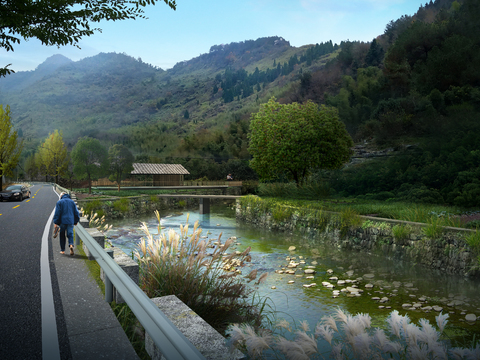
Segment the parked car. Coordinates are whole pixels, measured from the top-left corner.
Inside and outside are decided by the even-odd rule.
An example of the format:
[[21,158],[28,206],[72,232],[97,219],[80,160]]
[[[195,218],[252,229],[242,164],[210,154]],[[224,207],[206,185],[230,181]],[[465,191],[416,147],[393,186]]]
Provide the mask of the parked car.
[[31,194],[29,187],[24,185],[10,185],[4,190],[0,192],[0,201],[15,201],[13,200],[21,201],[25,198],[30,198]]

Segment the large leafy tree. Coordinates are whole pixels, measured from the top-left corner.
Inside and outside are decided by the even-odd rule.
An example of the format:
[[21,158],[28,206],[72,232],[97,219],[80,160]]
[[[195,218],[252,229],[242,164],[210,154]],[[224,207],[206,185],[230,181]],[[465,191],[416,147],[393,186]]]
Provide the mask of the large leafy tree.
[[118,187],[118,191],[120,191],[121,181],[123,178],[133,170],[133,166],[134,156],[127,147],[121,144],[115,144],[109,148],[108,154],[109,166],[110,173],[109,180],[116,182]]
[[72,150],[71,155],[74,166],[73,171],[76,177],[81,180],[88,179],[89,193],[91,193],[91,181],[97,179],[105,173],[108,166],[108,152],[98,139],[88,137],[84,137],[80,138]]
[[69,159],[67,148],[63,140],[63,133],[55,129],[54,133],[50,134],[40,146],[38,150],[38,155],[36,159],[38,161],[37,168],[43,170],[45,175],[54,176],[57,184],[59,176],[63,175],[68,167]]
[[252,115],[249,137],[250,141],[249,150],[252,156],[251,166],[264,180],[273,180],[284,174],[295,181],[299,185],[303,184],[311,169],[337,169],[350,159],[353,142],[344,125],[339,119],[337,110],[331,107],[321,106],[309,101],[304,104],[294,103],[285,105],[277,103],[273,97],[268,103],[261,105],[259,111]]
[[13,131],[13,127],[10,118],[10,107],[8,106],[4,109],[2,105],[0,105],[0,190],[2,190],[3,183],[2,180],[4,175],[11,175],[13,170],[18,164],[23,146],[23,140],[19,144],[17,131]]
[[[143,8],[147,5],[154,5],[158,0],[23,0],[0,0],[0,47],[8,51],[14,51],[15,44],[19,44],[22,38],[26,40],[36,38],[45,45],[49,46],[53,45],[62,46],[70,44],[78,47],[78,41],[102,29],[91,27],[92,23],[98,23],[103,20],[110,20],[115,21],[129,19],[144,18]],[[0,78],[13,71],[7,68],[12,64],[0,68]],[[165,4],[176,10],[176,0],[164,0]]]

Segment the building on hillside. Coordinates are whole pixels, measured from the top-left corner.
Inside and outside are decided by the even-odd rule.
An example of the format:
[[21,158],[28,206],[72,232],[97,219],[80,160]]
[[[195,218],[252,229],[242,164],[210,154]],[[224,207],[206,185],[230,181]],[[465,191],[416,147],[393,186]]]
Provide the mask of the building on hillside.
[[133,175],[153,175],[153,186],[182,186],[184,183],[184,175],[188,175],[190,174],[182,165],[178,164],[163,164],[141,163],[133,163],[134,170],[130,173]]

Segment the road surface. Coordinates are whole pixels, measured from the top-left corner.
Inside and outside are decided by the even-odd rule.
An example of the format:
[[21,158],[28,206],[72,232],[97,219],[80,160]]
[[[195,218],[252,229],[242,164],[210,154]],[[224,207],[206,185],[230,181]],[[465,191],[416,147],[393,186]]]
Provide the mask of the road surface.
[[58,197],[52,186],[39,184],[31,188],[31,198],[18,202],[0,202],[0,359],[70,359],[70,351],[56,276],[55,266],[49,266],[54,263],[51,242],[51,220]]

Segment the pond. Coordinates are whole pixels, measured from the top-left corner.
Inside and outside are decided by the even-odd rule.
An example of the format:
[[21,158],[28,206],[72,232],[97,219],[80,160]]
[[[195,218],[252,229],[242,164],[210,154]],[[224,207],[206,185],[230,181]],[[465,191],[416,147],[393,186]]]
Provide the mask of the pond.
[[[200,215],[196,209],[177,213],[161,213],[161,226],[179,231],[180,224],[184,225],[189,213],[189,225],[199,220],[203,236],[217,240],[220,234],[223,243],[230,237],[237,237],[236,250],[241,251],[251,245],[252,262],[243,271],[244,276],[254,269],[258,269],[258,274],[269,272],[265,282],[255,287],[262,297],[268,297],[276,310],[278,320],[283,318],[292,323],[307,320],[312,330],[324,316],[333,315],[338,306],[351,314],[370,313],[373,326],[385,326],[385,320],[393,310],[397,310],[403,315],[407,314],[414,323],[418,324],[419,319],[424,318],[435,324],[435,317],[441,311],[450,315],[446,333],[455,346],[469,346],[474,335],[480,334],[480,319],[472,323],[465,320],[466,315],[473,314],[480,317],[480,281],[459,276],[446,274],[410,263],[368,253],[334,248],[321,244],[318,240],[308,239],[293,235],[264,231],[236,221],[234,209],[227,206],[212,206],[211,215]],[[156,216],[113,222],[113,229],[106,233],[113,245],[120,248],[130,255],[144,234],[139,228],[142,220],[155,234],[158,224]],[[334,291],[353,286],[364,291],[358,294],[341,291],[336,297]],[[308,267],[314,269],[315,273],[311,279],[303,273]],[[292,259],[299,264],[296,269],[286,267]],[[345,285],[339,285],[337,280],[345,280]],[[294,274],[284,274],[288,270],[295,270]],[[290,246],[296,246],[296,251],[289,251]],[[334,285],[334,289],[327,287],[327,283]],[[302,285],[316,284],[307,288]]]

